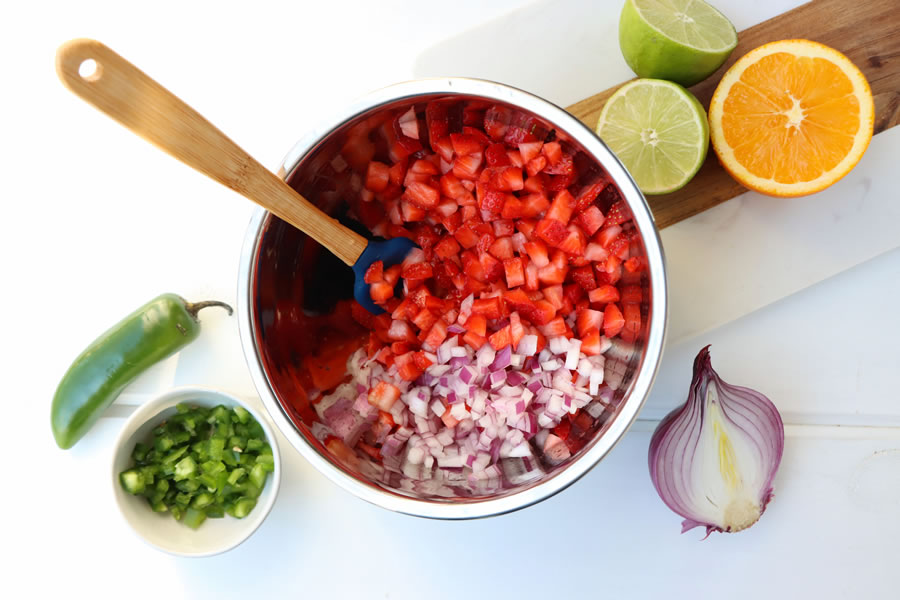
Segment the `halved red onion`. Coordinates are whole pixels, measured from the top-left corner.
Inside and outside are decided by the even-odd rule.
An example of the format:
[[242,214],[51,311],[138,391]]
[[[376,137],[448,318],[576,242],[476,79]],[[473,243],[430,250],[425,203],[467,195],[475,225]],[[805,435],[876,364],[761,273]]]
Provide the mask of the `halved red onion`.
[[662,500],[675,512],[684,517],[682,533],[700,525],[705,527],[708,535],[712,532],[737,532],[752,526],[762,515],[773,496],[773,481],[781,461],[784,447],[784,426],[780,415],[772,402],[764,395],[748,388],[728,384],[712,369],[708,345],[701,350],[694,362],[694,373],[687,401],[664,418],[652,436],[649,452],[649,465],[651,478]]

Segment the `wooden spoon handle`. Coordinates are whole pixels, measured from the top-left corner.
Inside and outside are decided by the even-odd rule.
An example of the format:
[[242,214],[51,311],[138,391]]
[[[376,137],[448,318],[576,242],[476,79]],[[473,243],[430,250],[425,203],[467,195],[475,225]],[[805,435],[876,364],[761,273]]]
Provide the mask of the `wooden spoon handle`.
[[[179,160],[258,204],[309,235],[349,265],[353,265],[367,245],[366,239],[341,225],[314,206],[279,178],[265,168],[198,113],[133,65],[101,43],[87,39],[75,39],[59,47],[56,58],[57,72],[63,83],[74,93],[146,140],[154,144]],[[88,73],[90,65],[94,67],[93,73]]]

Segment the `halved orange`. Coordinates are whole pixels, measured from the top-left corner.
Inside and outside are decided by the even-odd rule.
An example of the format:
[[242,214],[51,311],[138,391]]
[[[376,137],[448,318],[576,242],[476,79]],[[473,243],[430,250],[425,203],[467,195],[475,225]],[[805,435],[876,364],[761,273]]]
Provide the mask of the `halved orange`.
[[744,55],[726,72],[713,95],[709,110],[711,143],[722,165],[742,185],[765,194],[787,197],[804,195],[822,190],[847,174],[860,160],[873,135],[874,105],[870,88],[865,77],[849,59],[838,51],[817,42],[796,39],[768,43]]

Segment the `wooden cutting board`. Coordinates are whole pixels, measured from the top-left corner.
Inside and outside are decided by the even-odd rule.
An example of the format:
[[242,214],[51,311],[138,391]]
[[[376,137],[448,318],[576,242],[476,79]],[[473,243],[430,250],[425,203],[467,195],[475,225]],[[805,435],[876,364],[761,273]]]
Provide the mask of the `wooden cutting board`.
[[[845,0],[814,0],[809,3],[775,17],[739,33],[737,47],[723,66],[708,79],[690,88],[706,108],[721,77],[736,60],[751,50],[765,43],[782,39],[803,38],[820,42],[843,52],[860,68],[869,81],[874,98],[876,112],[874,130],[876,134],[900,123],[900,0],[864,0],[860,2]],[[706,161],[692,181],[682,189],[671,194],[647,197],[659,228],[669,226],[741,194],[747,190],[734,181],[720,165],[711,147]],[[571,106],[566,109],[591,128],[595,128],[602,108],[609,96],[627,81]]]

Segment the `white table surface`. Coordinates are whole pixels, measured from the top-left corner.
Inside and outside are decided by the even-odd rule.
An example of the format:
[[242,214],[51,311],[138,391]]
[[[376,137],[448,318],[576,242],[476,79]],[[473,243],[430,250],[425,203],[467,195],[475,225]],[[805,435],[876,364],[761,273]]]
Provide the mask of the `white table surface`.
[[[570,489],[545,502],[511,515],[471,522],[435,522],[389,513],[350,496],[318,474],[281,438],[284,474],[279,500],[261,530],[233,552],[206,559],[176,559],[147,547],[119,520],[109,488],[111,445],[133,405],[176,384],[206,384],[258,401],[240,349],[236,320],[209,310],[200,340],[136,381],[105,418],[72,451],[57,450],[49,429],[49,404],[58,379],[85,344],[131,310],[162,291],[234,302],[241,243],[252,205],[172,160],[79,100],[59,84],[52,69],[55,47],[74,36],[99,38],[173,90],[273,170],[294,142],[322,116],[372,89],[415,76],[447,74],[494,77],[566,105],[630,76],[616,45],[619,0],[497,1],[457,0],[453,3],[353,2],[157,2],[150,5],[89,0],[81,2],[30,2],[4,8],[0,36],[4,56],[0,158],[5,180],[3,234],[3,370],[6,394],[3,554],[0,571],[4,597],[238,598],[283,595],[322,598],[594,597],[897,598],[900,581],[900,362],[894,339],[900,331],[900,244],[896,161],[900,148],[900,128],[878,136],[853,174],[823,194],[800,200],[772,200],[750,193],[662,232],[669,264],[672,328],[656,385],[639,420],[612,454]],[[659,501],[647,476],[646,447],[657,420],[685,398],[693,355],[710,342],[715,366],[727,381],[757,388],[771,396],[788,423],[784,461],[775,483],[777,497],[756,527],[736,535],[679,534],[681,520]],[[716,4],[742,29],[799,4],[792,0],[721,0]]]

